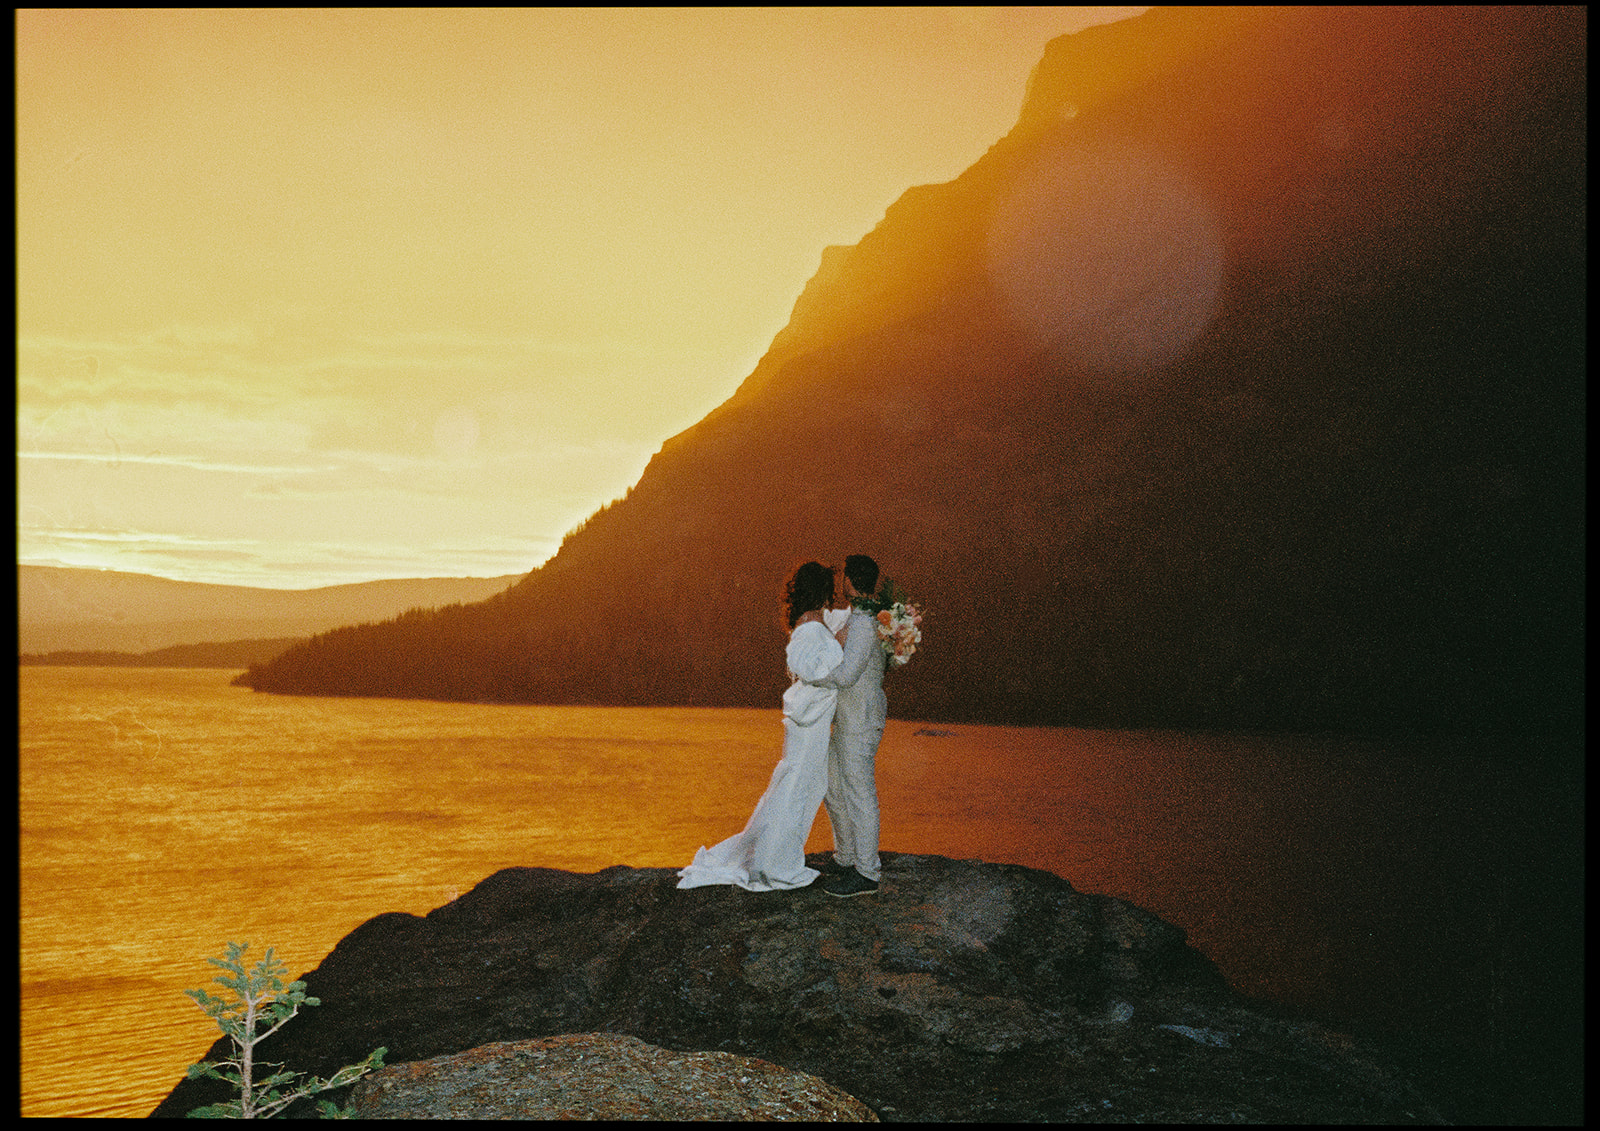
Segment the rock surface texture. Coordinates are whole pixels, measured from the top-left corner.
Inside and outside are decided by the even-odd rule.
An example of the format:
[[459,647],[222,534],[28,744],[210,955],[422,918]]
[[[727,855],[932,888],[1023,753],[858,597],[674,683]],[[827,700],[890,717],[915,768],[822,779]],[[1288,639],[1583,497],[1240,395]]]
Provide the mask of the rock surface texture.
[[358,1118],[465,1119],[576,1119],[820,1121],[877,1121],[867,1106],[817,1078],[756,1059],[718,1052],[678,1053],[618,1034],[580,1034],[513,1042],[498,1042],[455,1055],[387,1067],[355,1085],[353,1115]]
[[[347,936],[304,981],[321,1003],[263,1045],[261,1057],[324,1076],[383,1045],[395,1066],[476,1050],[475,1059],[496,1055],[487,1045],[565,1034],[627,1034],[667,1050],[729,1052],[818,1077],[890,1120],[1436,1123],[1439,1117],[1404,1076],[1355,1040],[1312,1021],[1240,997],[1174,926],[1124,901],[1078,892],[1065,880],[1034,868],[886,852],[883,884],[877,896],[839,901],[816,889],[756,894],[728,886],[678,891],[673,870],[614,867],[590,875],[535,868],[505,869],[424,918],[394,912],[371,919]],[[214,1081],[183,1081],[153,1114],[176,1115],[223,1097]],[[407,1103],[449,1105],[445,1091]]]

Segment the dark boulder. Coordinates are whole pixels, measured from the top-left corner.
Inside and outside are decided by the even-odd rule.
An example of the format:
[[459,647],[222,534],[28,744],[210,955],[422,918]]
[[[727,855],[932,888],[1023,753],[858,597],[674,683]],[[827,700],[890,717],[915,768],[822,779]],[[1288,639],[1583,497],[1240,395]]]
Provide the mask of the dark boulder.
[[580,1034],[492,1044],[449,1056],[389,1066],[360,1081],[355,1088],[352,1115],[362,1119],[584,1119],[760,1121],[877,1121],[865,1105],[816,1077],[788,1070],[759,1059],[718,1052],[677,1053],[619,1034]]
[[[1236,994],[1179,929],[1124,901],[1082,893],[1051,873],[1012,865],[888,853],[878,895],[839,901],[818,890],[755,894],[726,886],[677,891],[673,870],[615,866],[591,875],[528,867],[502,870],[429,915],[381,914],[350,933],[304,981],[321,1002],[263,1045],[262,1057],[323,1076],[386,1045],[389,1064],[425,1060],[500,1042],[568,1033],[625,1033],[666,1049],[732,1052],[811,1074],[862,1100],[884,1119],[1316,1122],[1440,1122],[1403,1074],[1346,1034]],[[222,1097],[213,1081],[183,1081],[153,1114],[176,1115]]]

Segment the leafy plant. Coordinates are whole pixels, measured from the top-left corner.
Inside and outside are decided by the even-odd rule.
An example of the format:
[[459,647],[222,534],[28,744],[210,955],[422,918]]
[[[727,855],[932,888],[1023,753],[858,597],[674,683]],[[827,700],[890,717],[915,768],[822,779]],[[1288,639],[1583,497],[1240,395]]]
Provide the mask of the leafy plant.
[[[272,1116],[296,1100],[348,1084],[382,1065],[387,1049],[380,1047],[359,1064],[342,1067],[327,1081],[314,1076],[295,1083],[302,1073],[283,1071],[283,1064],[263,1062],[259,1067],[279,1069],[256,1082],[255,1047],[296,1015],[302,1005],[319,1006],[319,999],[306,996],[304,981],[282,982],[289,970],[276,960],[271,947],[252,970],[247,971],[242,957],[250,944],[229,942],[225,958],[207,958],[208,962],[228,972],[213,980],[232,991],[232,998],[217,997],[203,989],[184,990],[234,1044],[235,1058],[218,1062],[203,1061],[187,1068],[188,1079],[207,1077],[228,1081],[239,1088],[239,1099],[190,1110],[190,1117],[221,1118],[263,1118]],[[318,1108],[325,1117],[343,1117],[349,1112],[324,1099]]]

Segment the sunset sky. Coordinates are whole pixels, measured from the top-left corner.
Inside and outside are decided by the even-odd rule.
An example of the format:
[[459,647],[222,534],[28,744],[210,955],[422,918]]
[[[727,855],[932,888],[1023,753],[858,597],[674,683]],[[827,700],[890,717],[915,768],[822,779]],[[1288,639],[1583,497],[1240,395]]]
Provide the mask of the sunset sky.
[[19,11],[17,40],[19,562],[113,568],[193,581],[294,588],[395,577],[492,576],[524,572],[549,558],[567,531],[632,485],[659,446],[731,395],[782,326],[826,245],[857,243],[907,187],[955,178],[1016,123],[1028,75],[1051,37],[1144,8],[500,10],[444,9]]

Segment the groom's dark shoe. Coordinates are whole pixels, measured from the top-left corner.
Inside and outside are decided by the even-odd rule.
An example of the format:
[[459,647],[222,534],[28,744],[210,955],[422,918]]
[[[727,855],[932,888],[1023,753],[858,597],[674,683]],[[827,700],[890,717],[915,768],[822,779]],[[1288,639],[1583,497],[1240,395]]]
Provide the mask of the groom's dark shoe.
[[840,877],[828,879],[823,885],[823,890],[828,894],[842,899],[860,895],[877,894],[879,887],[878,882],[866,878],[853,868],[848,868]]

